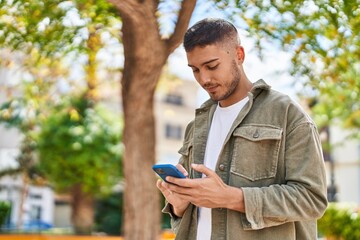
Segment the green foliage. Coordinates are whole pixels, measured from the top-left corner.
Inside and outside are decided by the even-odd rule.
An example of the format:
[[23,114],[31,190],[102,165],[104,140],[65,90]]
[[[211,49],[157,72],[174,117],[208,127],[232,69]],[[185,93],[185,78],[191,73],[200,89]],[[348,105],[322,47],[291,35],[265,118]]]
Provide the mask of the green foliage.
[[20,146],[20,152],[16,158],[17,164],[18,162],[18,167],[16,168],[1,169],[0,176],[20,174],[22,172],[26,174],[31,178],[32,177],[30,172],[34,171],[34,164],[35,160],[34,151],[36,147],[36,144],[33,138],[34,131],[35,125],[35,110],[25,104],[26,100],[21,98],[16,98],[3,103],[0,107],[0,123],[4,123],[6,127],[11,128],[15,128],[19,130],[23,135]]
[[[40,73],[38,72],[43,72],[45,64],[39,62],[29,70],[33,75],[31,80],[23,81],[19,84],[12,87],[16,90],[17,94],[9,94],[14,90],[10,88],[6,91],[8,94],[7,101],[0,105],[0,123],[4,123],[5,127],[17,129],[22,135],[20,146],[20,152],[16,159],[18,166],[17,168],[2,169],[0,172],[0,176],[22,173],[26,174],[30,178],[35,177],[36,173],[36,169],[34,167],[36,155],[35,154],[36,142],[34,137],[39,127],[39,120],[46,115],[46,106],[50,105],[51,99],[50,95],[48,93],[52,85],[52,81],[46,81],[46,77],[41,78],[39,77]],[[54,68],[47,66],[50,70],[55,70],[47,77],[55,79],[57,74],[56,67]],[[29,62],[33,57],[29,57]],[[36,66],[39,69],[35,70]]]
[[0,121],[6,124],[7,127],[17,127],[21,128],[23,121],[23,119],[20,113],[21,109],[19,106],[23,104],[15,99],[3,103],[0,107]]
[[[103,79],[109,80],[110,67],[103,60],[99,68],[96,61],[98,51],[110,44],[119,44],[115,41],[119,36],[120,22],[112,5],[105,0],[76,1],[54,0],[48,1],[6,0],[0,2],[0,47],[8,52],[9,59],[0,59],[0,64],[10,68],[15,64],[20,64],[21,85],[14,87],[16,98],[8,94],[9,100],[0,110],[0,121],[5,122],[7,126],[17,128],[24,136],[21,147],[21,152],[17,159],[20,164],[19,169],[10,169],[0,174],[5,174],[23,172],[28,176],[35,175],[37,179],[44,177],[58,190],[66,191],[75,185],[81,185],[82,191],[95,195],[109,192],[111,188],[121,177],[121,158],[122,146],[120,141],[122,128],[120,118],[111,114],[103,107],[88,100],[94,95],[89,92],[99,86],[96,74],[100,72]],[[76,79],[73,83],[79,84],[81,89],[87,88],[88,94],[58,104],[52,109],[55,100],[62,100],[62,94],[54,83],[72,82],[71,69],[76,69]],[[79,72],[84,73],[83,77],[86,83],[81,85],[78,75]],[[34,150],[38,150],[39,156],[35,164]],[[77,70],[80,63],[84,69]],[[109,55],[113,54],[113,45]],[[112,66],[112,70],[119,71]]]
[[76,27],[64,26],[63,21],[65,19],[67,11],[66,4],[62,4],[63,0],[41,1],[5,0],[1,2],[0,9],[0,27],[1,31],[0,38],[0,45],[14,49],[24,51],[29,51],[33,48],[37,48],[45,55],[53,54],[61,49],[65,49],[71,46],[71,41],[76,33]]
[[[0,107],[0,122],[5,123],[7,127],[17,128],[24,136],[21,148],[21,152],[17,159],[20,164],[19,169],[10,169],[0,174],[15,173],[24,170],[28,172],[33,171],[34,163],[33,152],[37,146],[37,141],[34,137],[44,124],[53,121],[53,117],[47,118],[54,112],[48,107],[53,105],[55,99],[62,99],[62,94],[58,92],[54,83],[60,80],[70,81],[68,67],[63,65],[79,53],[91,54],[92,50],[88,45],[89,32],[96,31],[98,36],[106,31],[112,35],[119,31],[119,22],[116,18],[117,13],[113,9],[112,5],[105,0],[83,1],[66,1],[62,0],[44,1],[6,0],[0,2],[0,46],[16,53],[17,54],[9,54],[9,59],[0,59],[0,64],[10,68],[16,65],[27,79],[21,79],[21,84],[12,87],[16,92],[13,97],[12,91],[7,90],[10,99]],[[109,120],[106,111],[98,105],[93,110],[90,103],[85,115],[80,116],[87,120],[77,124],[81,125],[88,122],[102,131],[105,135],[102,140],[99,134],[87,134],[83,139],[79,136],[80,140],[73,143],[75,147],[85,147],[85,150],[95,150],[98,154],[93,161],[95,171],[99,169],[101,158],[106,164],[105,170],[109,171],[109,175],[99,174],[96,181],[100,181],[94,191],[100,192],[99,185],[116,181],[121,171],[121,163],[112,168],[110,162],[120,162],[119,141],[121,131],[120,127],[113,128],[116,123],[120,123],[119,117]],[[82,152],[82,159],[90,158],[92,151]],[[90,146],[89,142],[94,140],[103,144]],[[73,129],[79,129],[82,127],[69,125]],[[100,42],[95,42],[97,48],[102,46]],[[115,158],[111,161],[104,160],[111,157]],[[57,186],[61,189],[68,187],[65,183],[66,186]],[[90,182],[95,179],[84,178]],[[15,62],[20,58],[21,62]],[[85,67],[85,74],[88,74]],[[56,108],[61,108],[59,104]],[[106,133],[111,130],[111,134]],[[95,136],[95,140],[90,138]],[[83,140],[88,142],[84,144]]]
[[123,195],[120,191],[120,193],[113,193],[110,195],[102,198],[98,200],[95,209],[96,210],[95,215],[95,221],[96,225],[95,227],[95,231],[104,232],[108,235],[117,235],[117,236],[122,234],[123,218]]
[[10,214],[11,206],[9,202],[6,202],[0,201],[0,226],[2,226],[5,222],[5,220],[7,219],[9,212]]
[[63,0],[40,1],[16,0],[4,0],[0,2],[0,44],[1,48],[6,48],[12,51],[19,51],[25,53],[37,52],[39,61],[49,57],[58,59],[65,56],[72,57],[76,54],[88,51],[88,47],[86,43],[90,33],[94,30],[109,33],[112,37],[116,36],[118,39],[118,34],[120,26],[120,21],[114,8],[107,0],[94,0],[90,1],[76,0],[71,1]]
[[[95,231],[100,232],[104,232],[108,235],[114,235],[118,236],[123,234],[123,206],[124,208],[123,201],[123,192],[113,193],[107,196],[98,199],[96,204],[95,211],[96,209],[95,218],[96,225],[95,227]],[[162,214],[162,224],[161,229],[171,229],[170,218],[169,214]],[[165,198],[161,193],[161,202],[160,206],[164,206]],[[159,212],[161,211],[159,208]]]
[[320,0],[309,1],[305,0],[287,1],[289,0],[274,1],[244,0],[246,1],[218,0],[216,2],[219,7],[227,10],[238,23],[242,27],[257,39],[257,46],[261,55],[262,49],[270,43],[276,44],[292,56],[292,66],[289,72],[296,77],[296,81],[306,85],[303,91],[299,94],[307,98],[317,98],[317,103],[313,110],[320,125],[326,125],[334,119],[340,119],[346,127],[360,128],[360,84],[360,38],[358,32],[360,25],[360,0],[341,1],[333,0],[328,1]]
[[[169,214],[166,214],[162,213],[162,223],[161,228],[164,229],[171,229],[171,219]],[[161,193],[160,200],[161,198],[161,202],[160,206],[164,206],[165,198]]]
[[348,204],[344,203],[330,203],[323,217],[318,220],[318,227],[319,233],[325,236],[330,237],[335,237],[344,239],[349,240],[355,240],[360,239],[360,217],[359,212],[360,214],[359,208],[355,205]]
[[100,24],[103,26],[101,27],[107,27],[111,26],[115,19],[118,15],[118,13],[112,4],[105,0],[92,0],[88,1],[84,0],[74,0],[73,2],[74,4],[80,12],[80,16],[81,15],[83,19],[91,19],[92,24],[93,23]]
[[37,148],[39,152],[39,168],[54,186],[58,190],[65,191],[76,184],[81,184],[83,191],[95,194],[108,192],[113,185],[119,181],[122,175],[121,170],[122,145],[120,141],[121,137],[121,122],[119,117],[115,116],[107,111],[99,105],[92,106],[92,102],[82,96],[64,102],[54,107],[50,115],[42,122],[40,133],[37,139],[38,144]]

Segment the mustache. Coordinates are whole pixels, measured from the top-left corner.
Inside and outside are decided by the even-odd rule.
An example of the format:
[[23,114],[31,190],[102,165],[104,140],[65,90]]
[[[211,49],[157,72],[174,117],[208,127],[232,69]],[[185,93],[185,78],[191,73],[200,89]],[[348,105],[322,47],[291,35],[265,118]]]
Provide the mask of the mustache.
[[207,83],[206,83],[201,87],[206,88],[211,88],[217,86],[217,84]]

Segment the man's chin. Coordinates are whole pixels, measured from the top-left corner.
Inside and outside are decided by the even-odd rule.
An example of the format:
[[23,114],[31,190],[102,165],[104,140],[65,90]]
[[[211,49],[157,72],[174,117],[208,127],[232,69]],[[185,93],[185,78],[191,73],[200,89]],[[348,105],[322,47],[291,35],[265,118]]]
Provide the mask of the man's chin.
[[216,102],[223,100],[223,98],[213,94],[209,94],[210,98],[214,101],[218,101]]
[[218,98],[210,95],[211,100],[215,101],[219,101]]

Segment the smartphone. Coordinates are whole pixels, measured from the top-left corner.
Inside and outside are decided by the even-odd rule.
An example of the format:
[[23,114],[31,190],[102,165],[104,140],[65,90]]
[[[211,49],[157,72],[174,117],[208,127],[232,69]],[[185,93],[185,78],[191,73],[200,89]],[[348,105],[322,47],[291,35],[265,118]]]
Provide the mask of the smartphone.
[[156,164],[151,168],[165,181],[166,181],[166,177],[169,176],[170,176],[178,178],[186,178],[184,174],[179,171],[174,165],[170,164]]

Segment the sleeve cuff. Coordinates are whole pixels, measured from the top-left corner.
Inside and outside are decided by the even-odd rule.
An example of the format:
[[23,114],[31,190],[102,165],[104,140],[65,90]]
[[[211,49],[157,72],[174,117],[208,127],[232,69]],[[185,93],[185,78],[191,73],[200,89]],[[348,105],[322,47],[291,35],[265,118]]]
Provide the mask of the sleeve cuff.
[[178,216],[174,214],[172,207],[172,205],[171,204],[167,202],[162,210],[163,213],[168,214],[169,214],[172,219],[175,220],[180,219],[180,217],[178,217]]
[[245,212],[246,218],[249,223],[248,227],[250,225],[252,230],[261,229],[265,227],[264,225],[263,219],[261,215],[260,209],[259,211],[259,206],[262,206],[262,203],[258,200],[260,200],[256,191],[253,191],[253,189],[247,188],[242,188],[244,196]]

